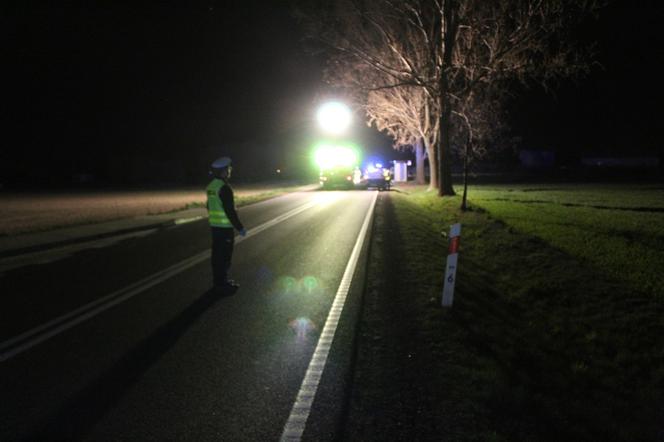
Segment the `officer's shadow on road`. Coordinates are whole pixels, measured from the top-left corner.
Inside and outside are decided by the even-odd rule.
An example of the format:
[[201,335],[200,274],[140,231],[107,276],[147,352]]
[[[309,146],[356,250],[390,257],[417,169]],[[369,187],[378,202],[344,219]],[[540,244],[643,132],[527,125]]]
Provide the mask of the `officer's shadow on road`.
[[119,402],[127,390],[140,379],[142,375],[162,357],[197,320],[201,316],[213,305],[223,297],[211,289],[198,298],[177,316],[158,328],[149,336],[130,350],[108,370],[70,399],[57,414],[53,416],[31,436],[29,440],[78,440],[83,438],[105,414],[110,409]]

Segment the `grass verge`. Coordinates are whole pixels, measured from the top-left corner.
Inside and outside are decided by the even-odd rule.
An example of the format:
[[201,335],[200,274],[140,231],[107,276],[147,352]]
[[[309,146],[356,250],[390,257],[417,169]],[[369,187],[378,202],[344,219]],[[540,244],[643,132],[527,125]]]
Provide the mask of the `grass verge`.
[[[662,299],[624,279],[614,278],[586,257],[576,255],[520,226],[516,227],[481,210],[459,213],[459,198],[439,198],[418,188],[410,194],[392,192],[377,205],[376,226],[359,338],[355,378],[350,401],[347,437],[359,440],[661,440],[664,435],[664,309]],[[454,308],[443,311],[440,301],[447,244],[441,232],[457,221],[463,225],[459,267]]]

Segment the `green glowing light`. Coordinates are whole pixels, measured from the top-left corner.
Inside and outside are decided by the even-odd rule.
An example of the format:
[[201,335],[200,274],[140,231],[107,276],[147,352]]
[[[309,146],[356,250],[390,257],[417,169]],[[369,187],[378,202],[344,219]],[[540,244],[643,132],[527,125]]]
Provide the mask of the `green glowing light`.
[[359,156],[356,147],[352,145],[334,144],[328,144],[322,143],[315,147],[314,155],[314,159],[317,166],[321,169],[328,169],[336,167],[352,167],[358,164]]
[[318,285],[318,279],[313,276],[305,276],[303,279],[303,284],[305,288],[309,293],[316,289]]
[[290,276],[287,276],[282,279],[282,284],[285,291],[285,292],[289,292],[293,290],[296,287],[297,283],[296,279]]

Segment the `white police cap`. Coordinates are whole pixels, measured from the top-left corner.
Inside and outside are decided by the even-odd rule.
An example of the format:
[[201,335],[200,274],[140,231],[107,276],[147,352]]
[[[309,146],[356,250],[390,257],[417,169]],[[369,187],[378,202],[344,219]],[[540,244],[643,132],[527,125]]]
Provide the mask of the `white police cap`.
[[211,164],[211,168],[214,169],[220,169],[225,168],[231,165],[231,159],[228,157],[220,157]]

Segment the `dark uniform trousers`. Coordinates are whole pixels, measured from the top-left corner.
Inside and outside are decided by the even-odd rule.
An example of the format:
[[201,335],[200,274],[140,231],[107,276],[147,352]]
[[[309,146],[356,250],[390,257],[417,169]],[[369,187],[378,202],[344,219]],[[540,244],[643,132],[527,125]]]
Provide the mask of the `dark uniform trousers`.
[[212,237],[212,245],[211,260],[213,275],[214,286],[222,286],[226,284],[228,280],[228,271],[231,265],[231,260],[234,244],[234,228],[211,227]]

